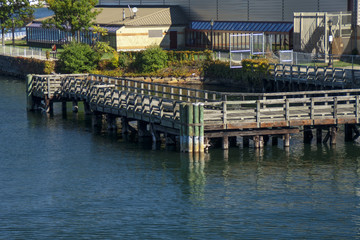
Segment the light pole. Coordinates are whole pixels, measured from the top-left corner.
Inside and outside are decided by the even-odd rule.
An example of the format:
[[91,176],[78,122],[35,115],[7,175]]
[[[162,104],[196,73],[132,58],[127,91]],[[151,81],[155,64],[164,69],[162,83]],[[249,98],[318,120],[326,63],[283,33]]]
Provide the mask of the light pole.
[[214,48],[213,43],[213,31],[214,21],[212,18],[210,22],[211,28],[211,50],[213,51]]
[[328,38],[329,42],[329,60],[328,67],[332,67],[332,44],[333,40],[332,29],[332,25],[333,23],[331,19],[328,21],[329,29],[329,40]]

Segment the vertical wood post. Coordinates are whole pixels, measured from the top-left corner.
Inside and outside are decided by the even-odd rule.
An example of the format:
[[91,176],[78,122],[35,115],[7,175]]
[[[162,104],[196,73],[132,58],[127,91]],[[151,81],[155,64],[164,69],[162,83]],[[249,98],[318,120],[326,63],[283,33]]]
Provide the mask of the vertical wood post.
[[345,124],[344,127],[345,141],[352,141],[353,139],[353,125],[351,124]]
[[338,127],[334,126],[330,128],[330,139],[331,145],[336,145],[336,138],[337,132],[337,128]]
[[72,102],[73,106],[73,112],[76,113],[78,112],[78,101],[74,101]]
[[34,109],[34,103],[32,94],[33,82],[33,77],[30,73],[29,75],[27,75],[26,89],[27,103],[27,110],[30,111]]
[[62,114],[65,115],[67,114],[67,102],[66,101],[62,101]]

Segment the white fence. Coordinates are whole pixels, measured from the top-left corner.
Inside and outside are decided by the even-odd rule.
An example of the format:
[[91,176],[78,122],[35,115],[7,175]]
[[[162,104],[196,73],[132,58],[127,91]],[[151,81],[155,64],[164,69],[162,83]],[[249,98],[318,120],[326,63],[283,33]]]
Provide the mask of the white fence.
[[[31,58],[42,59],[46,60],[46,52],[39,48],[22,48],[10,46],[0,46],[0,55],[13,56],[18,56]],[[50,58],[52,59],[56,57],[52,54],[50,54]]]

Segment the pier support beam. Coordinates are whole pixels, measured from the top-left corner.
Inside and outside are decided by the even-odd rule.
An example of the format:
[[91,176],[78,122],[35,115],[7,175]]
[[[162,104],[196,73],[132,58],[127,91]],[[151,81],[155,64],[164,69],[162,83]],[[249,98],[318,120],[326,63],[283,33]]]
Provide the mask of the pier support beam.
[[107,126],[108,130],[116,131],[117,129],[116,120],[116,116],[111,114],[107,114],[106,116]]
[[227,136],[223,136],[225,137],[222,137],[222,149],[224,150],[228,150],[229,148],[229,138]]
[[254,147],[257,148],[263,148],[264,146],[264,141],[263,136],[254,136],[253,139],[254,143]]

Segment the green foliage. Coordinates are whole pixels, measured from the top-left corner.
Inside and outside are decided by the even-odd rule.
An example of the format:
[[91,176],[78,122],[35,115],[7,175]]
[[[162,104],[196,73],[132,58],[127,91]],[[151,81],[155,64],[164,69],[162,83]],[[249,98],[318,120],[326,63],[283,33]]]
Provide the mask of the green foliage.
[[227,80],[228,82],[232,82],[240,84],[245,87],[250,87],[248,86],[257,87],[262,87],[262,80],[268,72],[269,66],[268,60],[264,59],[246,59],[242,61],[242,69],[230,69],[230,63],[226,62],[216,61],[209,61],[205,62],[204,67],[204,77],[212,79],[216,79]]
[[14,69],[18,69],[19,71],[22,75],[33,74],[49,74],[55,72],[55,62],[53,61],[46,61],[33,58],[15,57],[8,57],[8,60],[10,64]]
[[63,31],[68,31],[69,29],[74,39],[76,32],[86,29],[87,30],[94,25],[93,24],[96,17],[100,12],[96,10],[93,10],[98,1],[96,0],[46,0],[47,5],[48,3],[48,8],[54,12],[54,17],[50,18],[43,22],[43,26],[50,28],[54,27]]
[[168,59],[167,54],[164,50],[157,46],[153,46],[144,51],[140,54],[137,57],[135,61],[135,67],[140,70],[138,71],[145,72],[155,72],[158,70],[165,68],[167,65],[167,61]]
[[242,63],[243,71],[247,72],[251,72],[259,74],[267,74],[269,66],[269,61],[266,59],[263,58],[259,59],[246,59],[242,60]]
[[2,43],[4,46],[4,34],[10,30],[13,26],[17,27],[21,27],[25,24],[29,22],[33,19],[34,7],[33,9],[30,5],[30,1],[28,0],[0,0],[0,29],[1,27],[3,37],[2,38]]
[[97,65],[101,58],[101,54],[92,49],[89,45],[85,44],[77,43],[73,42],[68,45],[64,45],[64,50],[61,54],[58,61],[58,70],[62,73],[80,73],[89,72],[97,67]]

